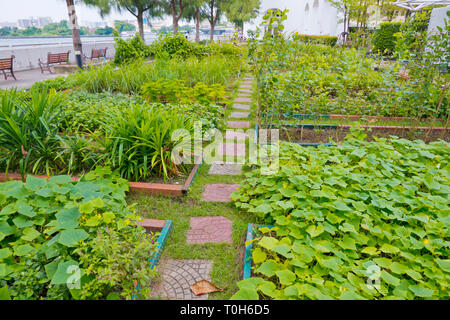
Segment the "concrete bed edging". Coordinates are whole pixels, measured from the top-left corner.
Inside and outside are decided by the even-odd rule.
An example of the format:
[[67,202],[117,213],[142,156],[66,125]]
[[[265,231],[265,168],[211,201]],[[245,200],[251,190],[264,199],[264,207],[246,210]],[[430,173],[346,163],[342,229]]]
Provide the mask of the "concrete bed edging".
[[[146,260],[150,262],[150,266],[151,270],[154,270],[159,262],[160,258],[169,234],[172,229],[173,225],[173,224],[172,220],[166,220],[165,224],[162,230],[160,235],[157,240],[157,244],[156,249],[154,253],[151,257]],[[135,300],[139,297],[140,293],[141,285],[137,283],[136,288],[137,292],[132,296],[131,300]]]
[[[311,143],[293,142],[285,142],[287,143],[291,143],[299,145],[305,147],[318,147],[322,145],[325,146],[330,147],[335,146],[337,146],[329,143]],[[273,143],[259,143],[259,128],[257,123],[255,126],[255,132],[254,143],[257,145],[269,145]]]
[[249,223],[247,228],[246,243],[250,241],[252,241],[247,245],[245,247],[244,268],[243,273],[243,280],[245,280],[251,278],[252,258],[252,252],[255,228],[261,228],[266,227],[270,229],[274,228],[274,226],[272,225],[256,225]]

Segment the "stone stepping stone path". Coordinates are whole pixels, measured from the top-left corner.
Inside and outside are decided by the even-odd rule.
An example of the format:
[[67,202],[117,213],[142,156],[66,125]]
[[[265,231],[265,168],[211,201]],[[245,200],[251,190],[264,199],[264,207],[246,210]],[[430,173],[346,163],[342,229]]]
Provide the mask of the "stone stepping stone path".
[[[164,298],[171,300],[208,300],[208,294],[195,296],[190,287],[197,282],[203,280],[211,281],[210,275],[214,261],[194,259],[183,260],[167,259],[160,262],[158,269],[161,275],[161,281],[152,286],[152,296]],[[232,244],[232,221],[221,216],[213,217],[190,217],[190,227],[186,234],[186,244],[224,243]],[[234,129],[244,129],[250,127],[250,122],[243,120],[250,118],[252,87],[253,79],[247,76],[242,83],[232,111],[229,118],[234,119],[242,119],[242,121],[227,121],[228,127]],[[250,136],[242,130],[226,130],[225,139],[234,141],[221,143],[217,147],[216,156],[241,158],[246,156],[246,143],[234,143],[238,140],[244,141]],[[210,183],[205,186],[202,198],[203,202],[232,202],[231,194],[239,188],[239,184],[230,184]],[[209,170],[209,175],[242,175],[242,165],[236,162],[230,162],[214,161]]]
[[223,137],[227,140],[244,140],[250,136],[248,134],[238,130],[227,130],[225,136]]
[[213,217],[192,217],[190,220],[190,228],[187,233],[187,243],[190,244],[218,243],[232,243],[232,221],[224,217],[220,216]]
[[229,121],[228,120],[227,125],[229,128],[238,129],[248,129],[250,126],[250,122],[248,121]]
[[242,171],[242,165],[241,165],[234,163],[226,163],[217,161],[212,164],[210,168],[209,173],[211,175],[241,175]]
[[248,97],[237,97],[235,100],[236,103],[251,103],[252,101],[252,99]]
[[249,112],[231,112],[229,116],[229,118],[248,118],[250,114]]
[[217,147],[217,153],[215,153],[219,156],[231,156],[244,157],[246,154],[246,145],[243,143],[219,143]]
[[207,184],[205,190],[203,194],[203,198],[202,200],[206,202],[232,202],[231,195],[233,192],[239,188],[239,184],[224,184],[210,183],[212,184]]
[[177,260],[169,259],[160,263],[161,282],[152,288],[152,296],[166,298],[169,300],[208,300],[208,294],[197,296],[191,291],[190,287],[197,282],[203,280],[211,281],[210,275],[213,265],[213,261],[209,260],[189,259],[191,260]]
[[238,104],[234,104],[233,107],[235,109],[250,111],[251,110],[251,106],[250,105],[242,104],[236,103]]

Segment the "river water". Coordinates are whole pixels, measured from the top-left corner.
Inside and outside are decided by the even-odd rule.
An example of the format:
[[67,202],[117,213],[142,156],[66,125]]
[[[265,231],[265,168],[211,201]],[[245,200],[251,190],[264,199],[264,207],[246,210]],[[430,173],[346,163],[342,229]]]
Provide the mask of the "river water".
[[[23,47],[41,45],[68,44],[73,43],[72,37],[0,37],[0,48],[4,48],[12,46],[17,47]],[[87,36],[89,37],[83,36],[81,38],[82,43],[103,42],[114,42],[114,37],[107,36],[103,37]],[[153,39],[157,36],[153,34],[146,34],[145,37],[147,43],[151,43]],[[126,36],[121,38],[127,38]]]

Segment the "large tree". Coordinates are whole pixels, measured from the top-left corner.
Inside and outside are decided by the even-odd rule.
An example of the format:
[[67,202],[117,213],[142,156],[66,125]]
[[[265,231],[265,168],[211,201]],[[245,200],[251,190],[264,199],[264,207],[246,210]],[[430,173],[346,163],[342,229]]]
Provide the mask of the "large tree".
[[210,24],[210,40],[213,41],[214,39],[214,35],[215,27],[217,23],[220,19],[224,12],[224,8],[229,0],[205,0],[204,4],[202,7],[202,11],[203,15],[207,18]]
[[110,14],[112,8],[114,8],[119,12],[123,11],[127,11],[136,17],[140,35],[144,41],[144,25],[143,21],[145,13],[149,11],[158,12],[156,9],[161,5],[161,0],[81,0],[85,3],[89,5],[98,7],[102,16]]
[[244,23],[249,21],[254,18],[258,16],[260,5],[261,7],[261,0],[248,0],[244,1],[240,0],[228,0],[224,5],[225,14],[228,21],[232,22],[241,32],[242,35]]
[[189,5],[191,3],[197,0],[162,0],[162,4],[164,8],[165,13],[171,16],[172,16],[173,28],[173,32],[175,35],[178,31],[178,27],[180,19],[182,19],[185,12],[185,10]]
[[74,0],[66,0],[66,4],[68,9],[69,20],[70,26],[71,24],[73,42],[75,58],[77,63],[78,67],[82,68],[82,46],[80,34],[80,30],[77,19],[76,12],[74,4]]
[[201,8],[204,4],[206,0],[192,0],[185,4],[186,5],[183,11],[183,14],[182,19],[184,19],[188,21],[195,21],[196,27],[195,41],[198,43],[200,40],[200,24],[202,19],[205,18],[202,14]]

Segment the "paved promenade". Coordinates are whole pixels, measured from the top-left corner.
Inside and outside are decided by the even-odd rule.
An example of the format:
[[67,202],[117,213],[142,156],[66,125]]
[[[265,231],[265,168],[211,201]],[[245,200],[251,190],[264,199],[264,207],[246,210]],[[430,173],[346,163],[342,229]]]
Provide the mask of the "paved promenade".
[[22,89],[30,88],[35,82],[42,81],[55,78],[59,76],[67,76],[64,74],[51,74],[48,72],[43,73],[42,75],[40,69],[32,69],[34,70],[19,71],[15,72],[15,74],[17,81],[10,77],[6,80],[4,78],[3,73],[0,72],[0,89],[9,89],[13,88]]

